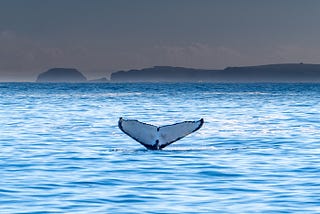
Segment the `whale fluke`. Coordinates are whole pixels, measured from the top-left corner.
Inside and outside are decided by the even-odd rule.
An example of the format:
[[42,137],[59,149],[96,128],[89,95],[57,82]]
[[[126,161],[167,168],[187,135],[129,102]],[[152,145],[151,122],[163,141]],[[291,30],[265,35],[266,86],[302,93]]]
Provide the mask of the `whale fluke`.
[[204,120],[202,119],[195,121],[186,121],[169,125],[162,126],[158,127],[135,120],[127,120],[120,117],[118,123],[119,128],[126,134],[132,138],[140,143],[148,149],[153,150],[160,150],[171,144],[176,141],[196,131],[202,127]]

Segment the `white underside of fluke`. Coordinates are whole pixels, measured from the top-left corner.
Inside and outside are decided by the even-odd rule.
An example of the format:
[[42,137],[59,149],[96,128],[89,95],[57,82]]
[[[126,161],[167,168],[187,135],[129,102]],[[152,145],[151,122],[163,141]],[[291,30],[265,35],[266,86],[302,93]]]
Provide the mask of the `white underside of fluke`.
[[203,118],[197,121],[186,121],[179,123],[164,126],[156,127],[156,126],[144,123],[137,120],[126,120],[120,117],[118,124],[119,127],[123,132],[143,145],[148,149],[155,150],[159,150],[197,130],[200,129],[204,122]]

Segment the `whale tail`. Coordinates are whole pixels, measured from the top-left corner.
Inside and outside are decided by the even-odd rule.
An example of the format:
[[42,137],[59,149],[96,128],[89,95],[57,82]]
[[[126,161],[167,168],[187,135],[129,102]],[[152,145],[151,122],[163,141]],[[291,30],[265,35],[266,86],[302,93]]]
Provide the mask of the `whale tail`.
[[144,146],[148,149],[153,150],[160,150],[171,144],[176,141],[181,139],[186,136],[196,131],[202,127],[204,120],[202,119],[195,121],[186,121],[169,125],[162,126],[158,127],[135,120],[126,120],[120,117],[118,123],[119,128],[126,134]]

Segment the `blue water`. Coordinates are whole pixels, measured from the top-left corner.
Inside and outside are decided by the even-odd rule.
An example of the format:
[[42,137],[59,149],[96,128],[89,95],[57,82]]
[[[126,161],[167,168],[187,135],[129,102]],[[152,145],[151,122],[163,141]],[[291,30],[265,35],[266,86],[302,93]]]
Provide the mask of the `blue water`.
[[[47,84],[25,83],[0,83],[0,213],[199,213],[320,213],[320,84],[138,84]],[[142,146],[121,132],[116,125],[120,116],[157,125],[165,125],[183,121],[204,118],[205,124],[200,130],[169,146],[162,151],[148,151]]]

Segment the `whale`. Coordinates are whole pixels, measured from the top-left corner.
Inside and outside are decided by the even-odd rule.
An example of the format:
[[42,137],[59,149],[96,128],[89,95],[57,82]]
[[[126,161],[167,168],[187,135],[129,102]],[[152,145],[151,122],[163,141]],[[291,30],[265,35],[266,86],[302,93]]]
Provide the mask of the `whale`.
[[171,144],[198,130],[201,128],[205,120],[202,118],[196,121],[185,121],[169,125],[160,126],[156,126],[135,120],[129,119],[124,119],[120,116],[118,123],[119,129],[130,137],[135,140],[141,144],[149,150],[161,150]]

